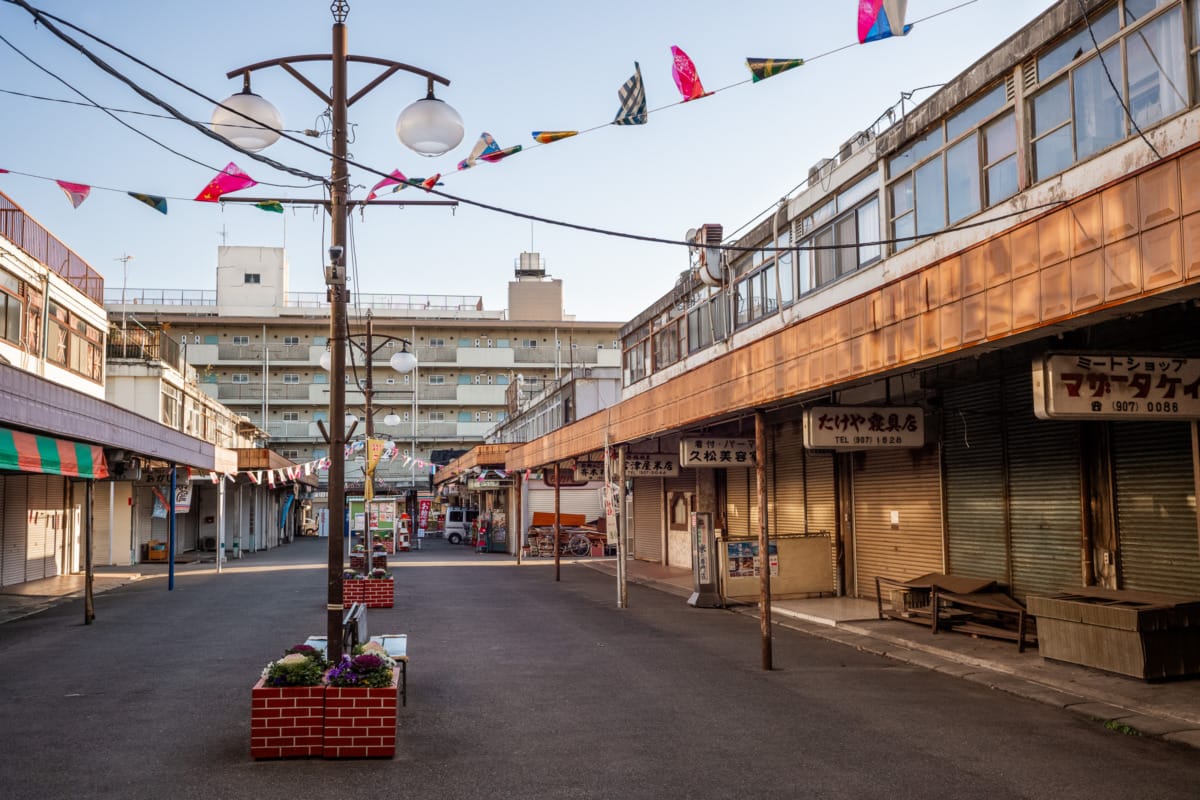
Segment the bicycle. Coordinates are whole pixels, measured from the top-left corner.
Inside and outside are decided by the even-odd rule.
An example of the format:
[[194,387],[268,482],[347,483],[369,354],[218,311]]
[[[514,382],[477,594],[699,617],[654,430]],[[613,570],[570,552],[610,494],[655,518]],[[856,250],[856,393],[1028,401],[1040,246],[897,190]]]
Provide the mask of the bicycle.
[[[580,557],[587,556],[591,551],[591,543],[587,533],[577,532],[563,538],[559,545],[559,552],[561,556],[573,556]],[[554,553],[553,534],[543,534],[536,537],[529,537],[529,557],[552,557]]]

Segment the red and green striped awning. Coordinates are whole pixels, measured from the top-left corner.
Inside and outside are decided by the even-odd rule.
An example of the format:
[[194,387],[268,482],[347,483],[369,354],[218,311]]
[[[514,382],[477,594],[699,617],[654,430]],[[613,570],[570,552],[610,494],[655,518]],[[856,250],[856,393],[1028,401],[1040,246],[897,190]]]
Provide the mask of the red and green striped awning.
[[105,478],[109,475],[102,447],[0,428],[0,469],[4,469],[85,478]]

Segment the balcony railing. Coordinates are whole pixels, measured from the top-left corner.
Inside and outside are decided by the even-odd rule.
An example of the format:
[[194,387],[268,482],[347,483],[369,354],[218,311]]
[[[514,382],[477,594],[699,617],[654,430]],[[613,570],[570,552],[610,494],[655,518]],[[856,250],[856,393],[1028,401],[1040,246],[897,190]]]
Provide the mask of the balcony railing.
[[106,357],[110,360],[134,360],[150,362],[160,362],[182,372],[181,345],[161,330],[149,330],[141,328],[127,328],[123,330],[118,326],[111,326],[106,347]]
[[178,306],[216,306],[216,292],[211,290],[149,289],[127,288],[107,288],[103,294],[104,305],[121,307],[123,299],[125,305]]
[[568,348],[560,349],[552,347],[518,347],[513,350],[515,363],[523,363],[558,364],[562,366],[596,364],[598,360],[598,349],[581,347],[573,349]]
[[[218,400],[261,400],[263,396],[263,386],[261,382],[253,383],[219,383],[217,396]],[[292,384],[270,383],[267,387],[267,398],[273,400],[308,400],[310,396],[309,384]]]
[[[264,347],[260,344],[218,344],[218,359],[224,361],[252,361],[261,362],[264,357]],[[300,345],[268,344],[265,349],[266,356],[273,362],[277,361],[308,362],[310,358],[310,345]]]
[[53,271],[96,303],[102,305],[105,294],[103,278],[79,256],[51,234],[4,194],[0,192],[0,234],[26,253]]

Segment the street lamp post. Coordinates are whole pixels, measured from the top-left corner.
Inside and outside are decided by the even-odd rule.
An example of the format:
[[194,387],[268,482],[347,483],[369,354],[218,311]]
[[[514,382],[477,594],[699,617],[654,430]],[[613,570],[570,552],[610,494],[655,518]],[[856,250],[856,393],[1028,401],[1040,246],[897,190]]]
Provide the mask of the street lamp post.
[[[328,202],[322,201],[331,215],[329,262],[325,272],[330,310],[330,349],[329,456],[328,484],[329,534],[327,612],[327,652],[331,660],[339,660],[342,654],[341,632],[345,502],[345,343],[349,340],[347,316],[349,293],[346,283],[347,216],[355,201],[349,201],[347,108],[399,70],[426,77],[428,88],[426,97],[407,106],[397,118],[396,131],[404,145],[424,156],[444,155],[461,142],[464,130],[461,118],[453,108],[433,96],[434,81],[448,87],[449,80],[428,71],[387,59],[348,55],[346,23],[350,4],[344,0],[333,0],[332,54],[290,56],[252,64],[228,72],[227,78],[243,77],[243,91],[225,101],[213,114],[213,128],[246,149],[259,150],[278,140],[283,122],[273,105],[250,91],[250,75],[257,70],[278,65],[329,105],[332,121],[332,162]],[[332,90],[328,95],[300,73],[294,64],[324,60],[332,64]],[[385,70],[353,95],[348,97],[347,68],[349,62],[374,64]],[[249,203],[254,198],[239,198]]]

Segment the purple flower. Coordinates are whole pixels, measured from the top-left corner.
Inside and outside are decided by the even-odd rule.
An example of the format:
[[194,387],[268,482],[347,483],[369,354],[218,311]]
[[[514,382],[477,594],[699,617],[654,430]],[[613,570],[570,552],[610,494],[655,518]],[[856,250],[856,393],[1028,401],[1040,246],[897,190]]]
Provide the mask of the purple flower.
[[354,671],[359,674],[376,670],[382,667],[384,664],[383,660],[377,656],[369,654],[365,654],[355,657],[352,663]]

